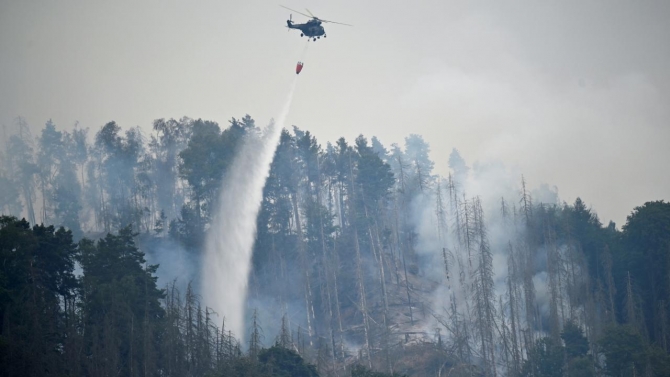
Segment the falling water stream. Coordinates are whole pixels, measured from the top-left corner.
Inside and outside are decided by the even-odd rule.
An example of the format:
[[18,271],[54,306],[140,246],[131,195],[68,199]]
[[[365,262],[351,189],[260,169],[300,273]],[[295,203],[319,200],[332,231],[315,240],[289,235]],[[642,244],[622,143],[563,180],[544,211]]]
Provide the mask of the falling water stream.
[[245,307],[253,246],[256,234],[256,221],[263,197],[263,190],[287,115],[289,111],[297,81],[297,74],[291,85],[281,113],[266,129],[260,139],[248,138],[240,148],[222,185],[217,211],[207,235],[204,263],[202,269],[202,291],[204,302],[221,316],[225,317],[226,330],[231,330],[238,339],[244,339]]

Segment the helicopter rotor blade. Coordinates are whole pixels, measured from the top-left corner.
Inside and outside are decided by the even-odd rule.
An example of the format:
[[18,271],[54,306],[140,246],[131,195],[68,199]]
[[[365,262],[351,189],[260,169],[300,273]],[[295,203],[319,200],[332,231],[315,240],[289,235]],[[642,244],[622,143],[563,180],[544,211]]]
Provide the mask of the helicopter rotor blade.
[[290,10],[306,17],[310,17],[311,18],[322,22],[331,23],[348,26],[352,26],[354,25],[338,22],[321,19],[313,15],[311,11],[308,9],[304,9],[310,14],[306,14],[282,5],[279,6],[289,10]]
[[310,10],[306,8],[305,10],[315,19],[322,22],[338,24],[343,25],[350,26],[354,26],[352,25],[343,23],[332,21],[321,19],[313,15],[313,14]]
[[349,26],[354,26],[350,24],[343,23],[332,21],[325,20],[321,19],[318,19],[322,22],[331,23],[342,25]]
[[292,11],[302,15],[306,17],[308,17],[312,18],[314,17],[301,12],[295,10],[284,6],[283,5],[279,5],[279,6]]

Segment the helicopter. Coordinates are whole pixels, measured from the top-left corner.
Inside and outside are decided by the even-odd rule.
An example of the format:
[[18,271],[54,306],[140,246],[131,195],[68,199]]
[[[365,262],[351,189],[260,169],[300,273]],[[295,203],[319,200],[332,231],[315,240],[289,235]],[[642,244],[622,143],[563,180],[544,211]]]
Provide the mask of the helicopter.
[[305,10],[310,14],[305,14],[301,12],[291,9],[282,5],[279,6],[307,17],[312,18],[305,23],[301,24],[294,24],[292,20],[292,13],[290,16],[289,20],[287,20],[287,25],[288,29],[297,29],[301,31],[301,37],[305,36],[309,39],[315,41],[323,36],[325,39],[326,37],[325,31],[321,23],[331,23],[349,26],[354,26],[348,24],[337,22],[325,20],[319,18],[315,16],[307,9]]

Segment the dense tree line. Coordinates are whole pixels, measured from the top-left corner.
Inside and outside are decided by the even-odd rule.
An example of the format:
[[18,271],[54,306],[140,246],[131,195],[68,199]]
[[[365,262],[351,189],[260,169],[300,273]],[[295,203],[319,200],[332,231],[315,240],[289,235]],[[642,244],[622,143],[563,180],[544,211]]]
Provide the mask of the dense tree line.
[[[85,238],[74,244],[71,231],[38,225],[32,226],[26,221],[3,215],[0,219],[0,257],[3,263],[0,297],[0,315],[3,324],[0,339],[0,376],[42,376],[46,375],[105,376],[125,375],[130,376],[281,376],[304,377],[318,376],[317,367],[307,363],[292,348],[293,338],[278,339],[272,347],[264,348],[251,341],[249,351],[244,353],[238,339],[212,322],[212,313],[201,305],[196,294],[189,288],[183,295],[172,285],[164,289],[157,289],[155,273],[158,266],[147,265],[143,254],[135,245],[130,227],[123,228],[116,234],[109,234],[95,242]],[[356,368],[352,376],[377,376],[363,368]],[[75,262],[82,267],[81,275],[76,276]],[[259,331],[260,324],[254,323],[254,331]]]
[[[72,375],[377,375],[371,370],[412,375],[596,376],[670,375],[668,305],[670,301],[670,203],[654,200],[634,209],[620,230],[612,223],[606,224],[579,198],[569,205],[528,188],[523,177],[489,179],[485,166],[469,167],[456,150],[451,153],[448,176],[435,175],[429,146],[420,135],[409,135],[403,147],[395,144],[388,149],[376,138],[340,139],[323,147],[310,132],[295,128],[283,131],[264,191],[250,279],[250,300],[262,307],[250,314],[248,339],[238,339],[225,329],[224,313],[214,313],[198,299],[197,284],[156,286],[160,267],[148,265],[136,242],[141,239],[147,253],[160,253],[160,242],[176,243],[196,258],[201,254],[221,184],[241,142],[259,133],[254,120],[247,115],[223,130],[216,122],[187,119],[156,120],[148,139],[138,127],[124,131],[112,121],[89,138],[87,128],[60,132],[50,120],[35,139],[22,119],[17,120],[16,132],[6,138],[0,174],[0,209],[15,217],[3,217],[0,247],[3,265],[0,278],[2,373],[9,375],[67,374]],[[272,329],[272,339],[263,339],[260,322]],[[491,183],[504,188],[483,187]]]

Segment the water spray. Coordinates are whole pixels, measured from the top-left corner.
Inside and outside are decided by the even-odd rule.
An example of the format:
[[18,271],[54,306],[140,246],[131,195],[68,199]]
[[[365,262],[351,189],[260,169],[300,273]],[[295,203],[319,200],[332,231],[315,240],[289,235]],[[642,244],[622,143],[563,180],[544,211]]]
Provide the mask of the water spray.
[[202,281],[202,293],[205,302],[221,316],[225,317],[225,325],[239,338],[244,338],[245,307],[253,246],[256,235],[257,216],[263,199],[263,191],[286,118],[288,114],[297,82],[297,74],[289,88],[287,97],[279,116],[264,131],[260,140],[247,137],[237,154],[222,186],[217,211],[207,235]]

